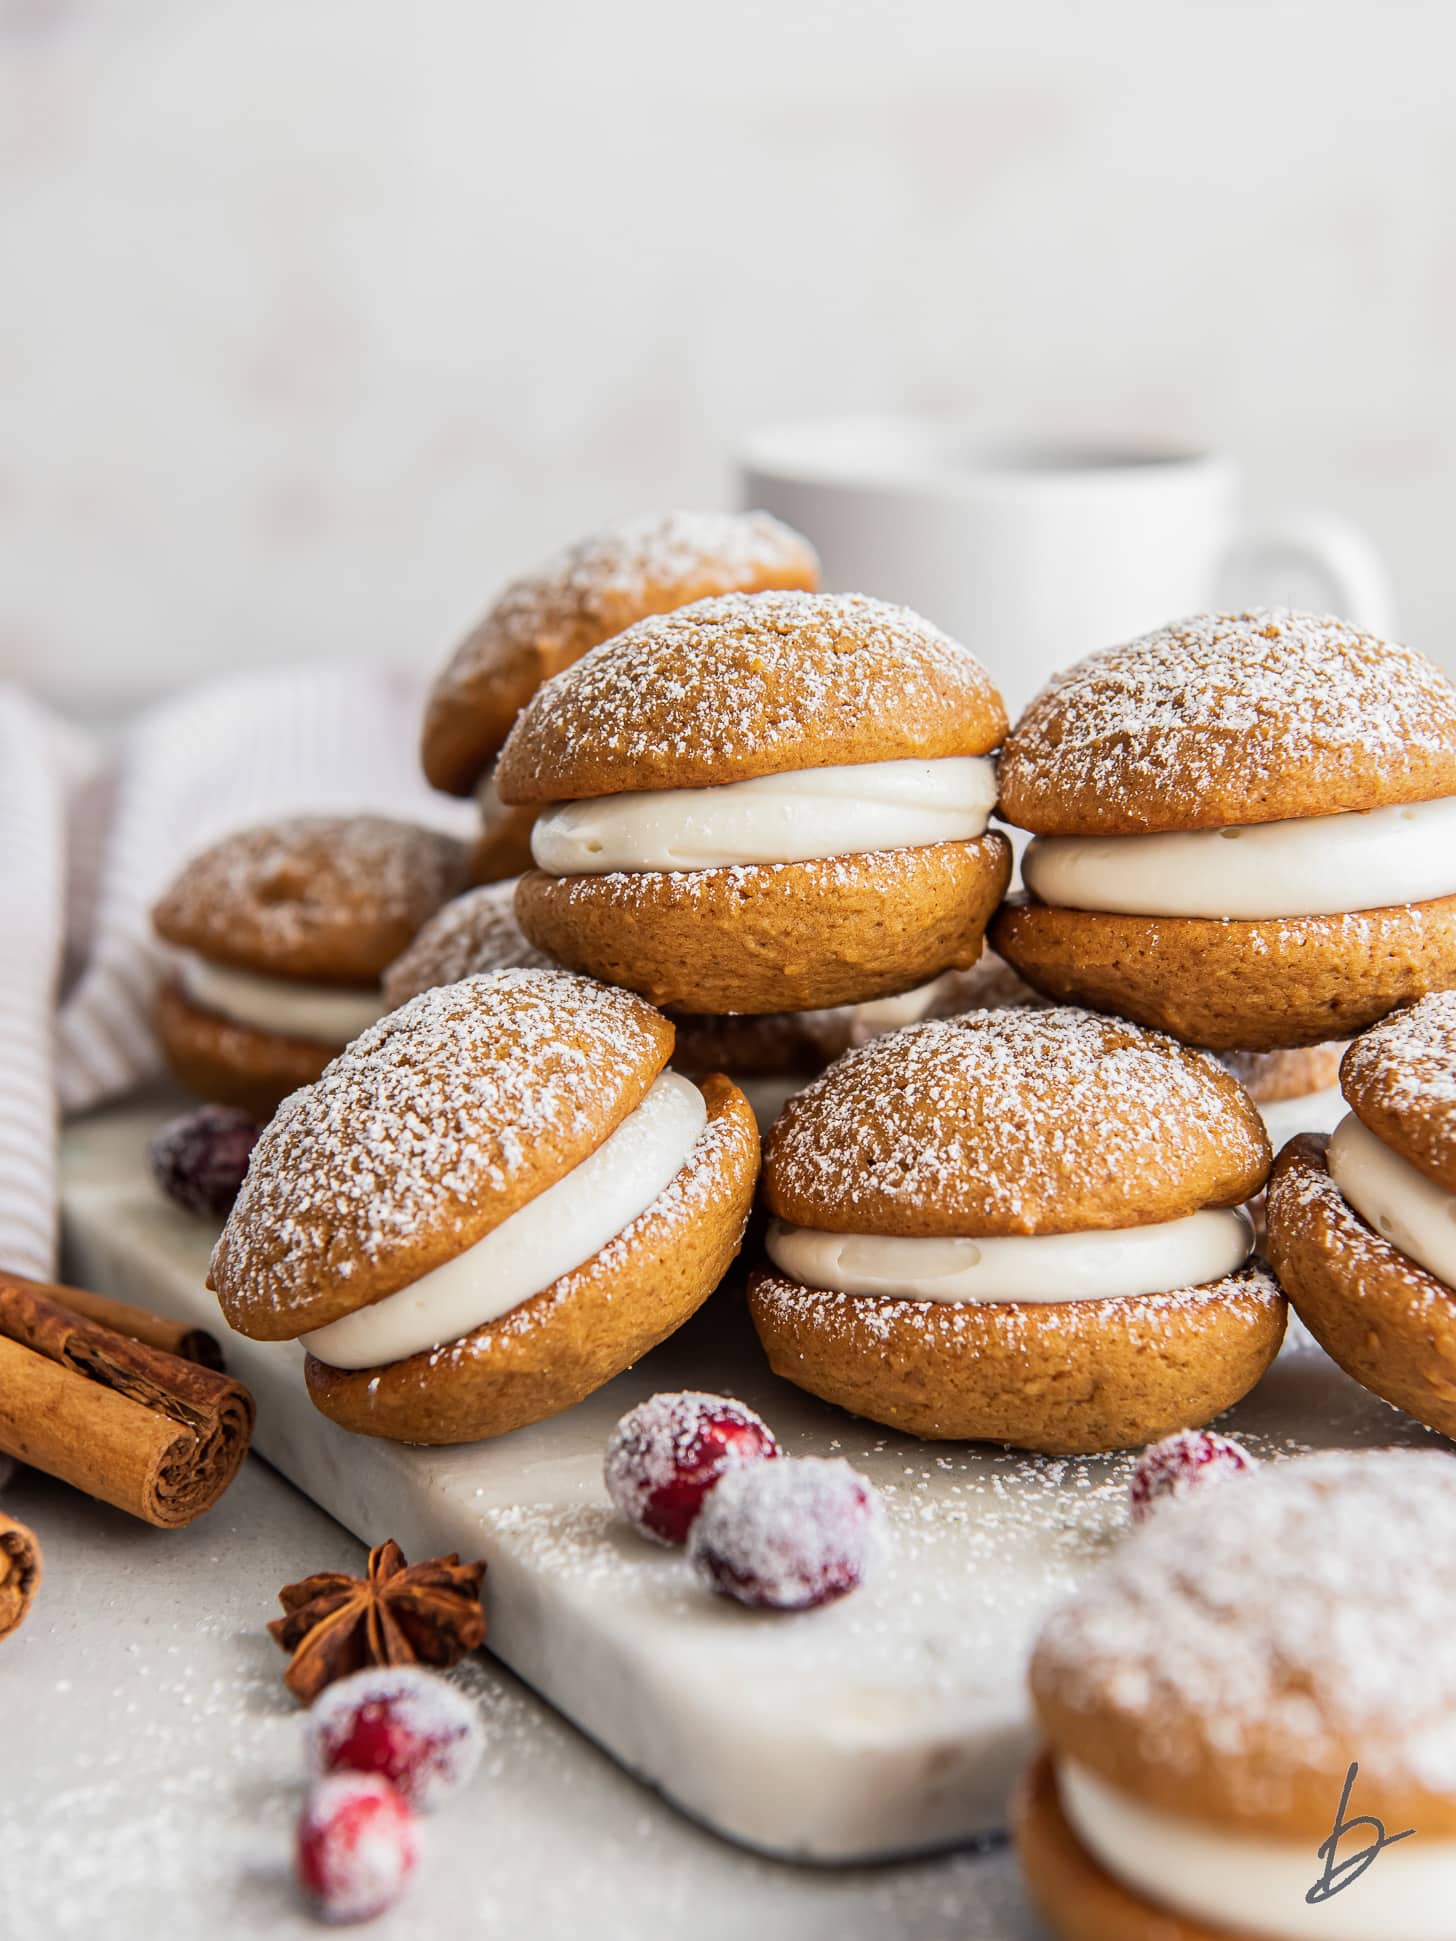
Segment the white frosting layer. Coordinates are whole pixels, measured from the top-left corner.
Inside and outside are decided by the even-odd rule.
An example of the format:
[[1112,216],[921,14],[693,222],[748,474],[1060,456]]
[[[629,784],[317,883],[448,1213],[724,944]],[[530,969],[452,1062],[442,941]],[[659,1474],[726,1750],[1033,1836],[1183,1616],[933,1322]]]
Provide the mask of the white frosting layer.
[[1253,1226],[1242,1210],[1205,1210],[1175,1221],[1134,1228],[1049,1235],[981,1238],[897,1237],[827,1233],[772,1222],[765,1244],[772,1260],[786,1276],[804,1286],[847,1294],[951,1303],[1059,1303],[1126,1297],[1176,1290],[1215,1281],[1242,1268],[1253,1248]]
[[470,1247],[396,1293],[302,1337],[310,1352],[335,1366],[352,1370],[392,1362],[453,1340],[505,1314],[593,1256],[631,1222],[647,1210],[685,1164],[707,1121],[703,1094],[688,1080],[671,1071],[661,1074],[637,1107],[588,1158]]
[[742,864],[777,864],[974,839],[984,834],[996,799],[995,764],[990,758],[904,760],[797,771],[705,788],[635,792],[555,805],[538,817],[532,836],[532,854],[539,868],[555,876],[615,872],[676,872]]
[[226,966],[186,951],[178,955],[179,976],[187,997],[199,1007],[242,1025],[283,1036],[343,1047],[384,1015],[385,1005],[380,991],[324,985],[261,975]]
[[1456,894],[1456,797],[1411,805],[1214,830],[1114,837],[1038,837],[1029,844],[1022,861],[1023,881],[1045,903],[1092,911],[1168,917],[1251,919],[1329,915],[1415,903]]
[[1277,1153],[1289,1139],[1301,1133],[1329,1134],[1333,1132],[1347,1109],[1341,1087],[1337,1083],[1300,1097],[1258,1104],[1257,1109],[1265,1125],[1273,1150]]
[[1327,1155],[1328,1170],[1343,1196],[1364,1220],[1395,1247],[1450,1287],[1456,1288],[1456,1198],[1377,1138],[1353,1113],[1342,1119],[1331,1139]]
[[[1456,1941],[1456,1841],[1417,1836],[1386,1847],[1363,1875],[1332,1896],[1311,1906],[1304,1898],[1324,1870],[1318,1835],[1302,1841],[1258,1838],[1216,1829],[1148,1806],[1116,1791],[1075,1761],[1057,1761],[1058,1790],[1067,1819],[1088,1851],[1116,1878],[1154,1904],[1233,1934],[1246,1932],[1291,1941],[1374,1941]],[[1345,1837],[1334,1859],[1354,1858],[1370,1840],[1370,1828],[1356,1828]],[[1358,1778],[1348,1813],[1360,1812]],[[1331,1824],[1339,1802],[1331,1800]],[[1388,1835],[1406,1830],[1392,1825]]]
[[857,1041],[922,1021],[950,981],[951,973],[947,974],[904,992],[876,1000],[868,1000],[854,1006],[852,1028]]

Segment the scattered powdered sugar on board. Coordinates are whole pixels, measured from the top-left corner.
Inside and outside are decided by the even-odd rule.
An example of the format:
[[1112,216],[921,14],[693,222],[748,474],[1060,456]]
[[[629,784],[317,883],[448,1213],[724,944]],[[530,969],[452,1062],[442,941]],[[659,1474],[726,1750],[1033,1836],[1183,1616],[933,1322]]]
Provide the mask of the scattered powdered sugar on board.
[[992,1231],[1057,1231],[1071,1181],[1104,1181],[1106,1225],[1126,1224],[1154,1189],[1177,1195],[1180,1180],[1217,1155],[1223,1167],[1259,1165],[1262,1139],[1254,1109],[1212,1054],[1191,1051],[1159,1033],[1069,1007],[970,1014],[903,1028],[848,1053],[790,1101],[765,1144],[765,1186],[770,1207],[790,1219],[784,1196],[815,1211],[811,1223],[832,1230],[841,1219],[863,1230],[856,1208],[903,1210],[911,1218],[927,1204],[973,1202]]
[[1230,820],[1269,820],[1260,805],[1266,789],[1276,794],[1295,778],[1334,792],[1326,805],[1289,812],[1312,813],[1372,805],[1338,799],[1342,779],[1359,794],[1361,777],[1376,769],[1390,800],[1412,799],[1399,785],[1401,775],[1456,774],[1456,691],[1435,664],[1407,647],[1386,643],[1339,620],[1281,609],[1193,617],[1084,659],[1058,676],[1034,699],[1006,742],[1000,774],[1007,813],[1029,827],[1063,832],[1177,827],[1184,816],[1196,827],[1199,807],[1212,794],[1245,798],[1252,813]]
[[478,887],[451,901],[426,923],[412,944],[386,971],[382,980],[385,1002],[393,1009],[432,987],[458,982],[468,976],[502,969],[551,967],[554,960],[531,944],[521,931],[514,914],[515,879]]
[[539,1173],[543,1153],[553,1146],[579,1157],[605,1137],[612,1103],[640,1085],[645,1066],[659,1064],[656,1013],[635,995],[557,970],[501,971],[425,992],[374,1025],[332,1062],[318,1083],[289,1095],[260,1138],[241,1191],[213,1257],[213,1285],[270,1291],[276,1301],[310,1297],[320,1281],[352,1272],[360,1260],[386,1272],[428,1232],[481,1234],[488,1229],[490,1211]]
[[1314,1767],[1357,1755],[1372,1780],[1456,1792],[1456,1470],[1448,1453],[1387,1450],[1319,1455],[1265,1468],[1147,1522],[1046,1626],[1037,1651],[1037,1687],[1069,1709],[1109,1714],[1132,1728],[1148,1755],[1166,1768],[1206,1746],[1235,1761],[1254,1743],[1281,1745],[1289,1762]]
[[737,1468],[725,1475],[707,1499],[688,1536],[689,1558],[701,1582],[750,1606],[783,1611],[812,1608],[852,1591],[882,1561],[887,1547],[885,1511],[873,1486],[842,1458],[798,1458]]

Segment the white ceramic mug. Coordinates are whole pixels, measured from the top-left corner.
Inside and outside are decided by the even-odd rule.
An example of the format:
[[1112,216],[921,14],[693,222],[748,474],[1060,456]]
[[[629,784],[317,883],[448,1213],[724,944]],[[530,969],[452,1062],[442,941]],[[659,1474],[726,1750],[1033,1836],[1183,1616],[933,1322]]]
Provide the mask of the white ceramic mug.
[[1053,673],[1085,654],[1209,607],[1285,604],[1332,612],[1383,635],[1394,630],[1393,601],[1385,566],[1363,533],[1331,514],[1304,513],[1255,534],[1240,528],[1240,469],[1227,455],[1151,447],[1090,449],[978,444],[952,422],[911,417],[881,417],[781,427],[754,434],[739,451],[744,502],[773,512],[803,532],[820,551],[827,588],[866,592],[912,606],[970,647],[993,673],[1014,714]]

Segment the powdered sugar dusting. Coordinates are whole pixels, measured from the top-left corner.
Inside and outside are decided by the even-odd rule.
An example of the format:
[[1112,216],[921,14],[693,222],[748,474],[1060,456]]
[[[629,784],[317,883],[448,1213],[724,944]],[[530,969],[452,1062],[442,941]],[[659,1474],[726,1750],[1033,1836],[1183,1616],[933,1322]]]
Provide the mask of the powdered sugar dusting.
[[520,929],[514,914],[515,878],[474,889],[448,903],[422,928],[412,945],[387,970],[382,981],[386,1004],[393,1009],[429,988],[456,982],[470,975],[508,968],[539,968],[552,966],[553,960],[529,942]]
[[489,1229],[491,1209],[506,1204],[522,1179],[537,1176],[543,1151],[554,1146],[570,1156],[560,1172],[599,1143],[610,1102],[636,1087],[656,1045],[655,1013],[636,996],[558,970],[518,970],[477,977],[422,993],[372,1027],[331,1063],[318,1083],[290,1095],[260,1139],[241,1193],[212,1258],[212,1281],[222,1291],[283,1303],[304,1301],[337,1274],[336,1262],[363,1261],[387,1274],[393,1263],[405,1262],[422,1233],[461,1234],[463,1245]]
[[761,1416],[732,1398],[695,1391],[661,1392],[633,1409],[618,1422],[607,1445],[603,1477],[613,1505],[637,1529],[657,1542],[679,1542],[706,1494],[730,1469],[777,1456],[777,1444]]
[[1191,1169],[1220,1154],[1225,1173],[1268,1164],[1256,1113],[1210,1054],[1188,1051],[1163,1035],[1072,1008],[976,1013],[905,1028],[848,1053],[789,1103],[766,1143],[765,1184],[770,1207],[784,1217],[833,1229],[866,1231],[861,1211],[899,1210],[909,1219],[930,1204],[972,1206],[984,1224],[967,1231],[1054,1232],[1062,1228],[1071,1184],[1093,1183],[1101,1217],[1082,1224],[1136,1224],[1152,1192],[1175,1194]]
[[[315,1700],[305,1720],[306,1758],[311,1771],[318,1775],[337,1769],[382,1771],[417,1811],[433,1811],[470,1778],[480,1761],[483,1745],[477,1710],[453,1683],[416,1665],[370,1667],[332,1683]],[[386,1755],[382,1762],[361,1767],[360,1756]]]
[[689,1558],[703,1583],[746,1604],[779,1610],[805,1609],[848,1593],[880,1561],[886,1547],[886,1515],[873,1486],[842,1459],[800,1458],[754,1465],[727,1473],[710,1495],[689,1536]]
[[[1291,815],[1331,812],[1451,792],[1456,783],[1456,690],[1433,663],[1406,647],[1386,643],[1335,619],[1282,610],[1198,615],[1082,661],[1056,678],[1032,702],[1006,742],[1001,768],[1002,802],[1010,819],[1050,834],[1200,826],[1205,803],[1217,797],[1216,822],[1256,822]],[[1320,800],[1297,802],[1310,789]]]
[[[780,591],[725,595],[644,620],[599,645],[538,692],[519,720],[502,754],[497,780],[505,800],[515,799],[534,774],[539,751],[571,749],[581,719],[592,721],[593,753],[624,774],[644,763],[708,764],[705,780],[725,780],[735,759],[751,755],[756,774],[805,764],[805,746],[841,735],[871,732],[886,745],[885,756],[916,751],[895,746],[900,724],[924,715],[942,723],[954,698],[1000,717],[999,703],[986,673],[969,652],[910,610],[861,596]],[[649,768],[632,786],[655,787],[661,781]],[[984,753],[994,739],[962,753]]]
[[1397,1012],[1356,1039],[1346,1055],[1342,1071],[1346,1090],[1352,1096],[1366,1088],[1385,1109],[1419,1118],[1423,1151],[1441,1167],[1456,1167],[1456,990],[1431,994],[1410,1007]]
[[[1253,1745],[1280,1745],[1290,1766],[1323,1769],[1357,1756],[1370,1781],[1456,1791],[1456,1467],[1446,1453],[1380,1451],[1321,1455],[1263,1469],[1148,1522],[1045,1628],[1036,1654],[1036,1687],[1070,1709],[1113,1715],[1160,1766],[1191,1766],[1201,1748],[1213,1748],[1220,1760],[1237,1760]],[[1240,1778],[1251,1791],[1274,1776],[1252,1769]]]

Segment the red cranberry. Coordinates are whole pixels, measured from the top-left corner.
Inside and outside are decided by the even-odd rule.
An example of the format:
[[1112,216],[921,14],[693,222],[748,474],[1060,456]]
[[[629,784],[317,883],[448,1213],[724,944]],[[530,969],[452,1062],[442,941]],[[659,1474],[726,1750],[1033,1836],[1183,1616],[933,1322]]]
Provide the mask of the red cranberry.
[[252,1118],[237,1109],[219,1105],[206,1105],[165,1123],[150,1142],[149,1157],[155,1182],[173,1201],[187,1211],[200,1216],[225,1216],[230,1210],[241,1186],[260,1128]]
[[877,1560],[884,1546],[884,1511],[873,1486],[841,1459],[786,1459],[728,1472],[712,1492],[689,1536],[689,1558],[701,1579],[713,1590],[751,1606],[781,1610],[801,1610],[824,1604],[854,1589]]
[[440,1676],[416,1667],[368,1668],[333,1683],[317,1698],[307,1718],[308,1762],[317,1774],[338,1771],[377,1773],[391,1781],[411,1807],[425,1813],[437,1807],[472,1776],[481,1758],[482,1740],[476,1710],[467,1699]]
[[394,1905],[417,1858],[416,1823],[407,1804],[388,1780],[376,1774],[346,1773],[324,1778],[314,1786],[298,1823],[296,1842],[296,1869],[300,1885],[323,1920],[341,1923],[369,1920]]
[[688,1391],[658,1394],[625,1415],[614,1429],[606,1454],[604,1482],[617,1510],[643,1534],[667,1544],[683,1544],[708,1495],[727,1473],[780,1455],[773,1433],[756,1413],[731,1398]]
[[1145,1521],[1164,1503],[1182,1499],[1258,1467],[1256,1458],[1237,1441],[1206,1429],[1180,1431],[1145,1449],[1137,1459],[1129,1485],[1132,1520],[1137,1524]]

